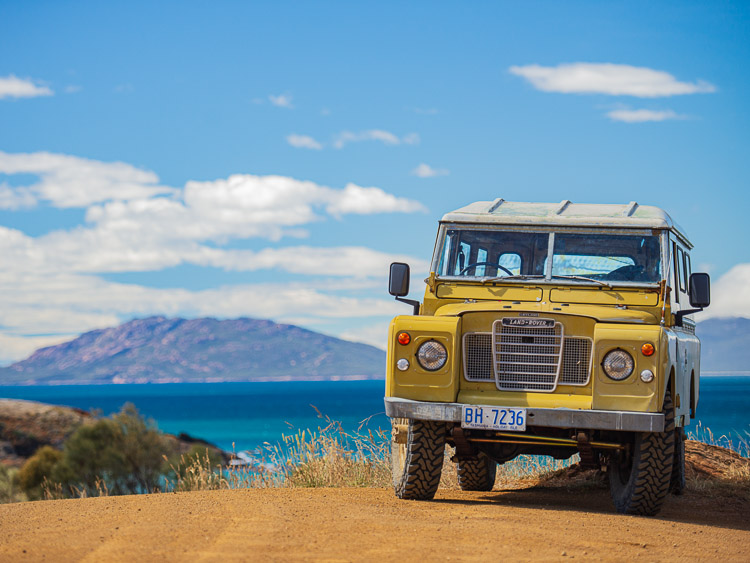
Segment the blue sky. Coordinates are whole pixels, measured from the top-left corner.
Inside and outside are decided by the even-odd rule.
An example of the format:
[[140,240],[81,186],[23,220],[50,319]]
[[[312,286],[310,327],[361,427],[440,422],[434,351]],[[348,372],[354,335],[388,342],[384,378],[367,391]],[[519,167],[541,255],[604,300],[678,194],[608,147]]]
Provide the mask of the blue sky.
[[750,156],[750,8],[746,2],[475,2],[471,3],[221,2],[0,2],[0,244],[7,264],[0,278],[0,363],[20,359],[39,346],[59,342],[85,331],[144,315],[264,317],[383,346],[388,317],[406,310],[386,294],[387,264],[394,258],[413,264],[414,294],[420,293],[440,216],[475,200],[637,202],[665,207],[697,244],[692,262],[713,274],[713,316],[750,315],[750,252],[746,242]]

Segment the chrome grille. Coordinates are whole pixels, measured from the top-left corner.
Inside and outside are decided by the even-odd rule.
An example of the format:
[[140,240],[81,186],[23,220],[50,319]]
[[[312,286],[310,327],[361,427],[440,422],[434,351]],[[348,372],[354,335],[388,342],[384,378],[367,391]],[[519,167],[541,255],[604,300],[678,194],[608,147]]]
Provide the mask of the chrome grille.
[[566,337],[563,344],[562,367],[559,380],[559,384],[577,385],[583,385],[587,383],[590,371],[591,354],[592,344],[591,340],[587,338],[573,337]]
[[464,335],[464,376],[469,381],[484,381],[488,382],[494,380],[494,374],[492,362],[492,333],[468,333]]
[[557,321],[552,327],[514,326],[504,326],[501,320],[497,320],[493,325],[493,363],[496,386],[499,390],[520,391],[554,391],[557,385],[562,353],[563,335],[563,325]]
[[[583,385],[588,384],[591,366],[592,342],[590,338],[563,335],[562,325],[558,323],[552,328],[507,327],[498,322],[494,328],[502,331],[500,335],[495,335],[495,348],[493,348],[493,333],[466,333],[463,338],[463,360],[464,376],[467,381],[486,382],[495,381],[499,389],[515,391],[553,391],[557,385]],[[499,378],[495,374],[495,366],[499,366]],[[560,341],[562,341],[562,355],[560,351]]]

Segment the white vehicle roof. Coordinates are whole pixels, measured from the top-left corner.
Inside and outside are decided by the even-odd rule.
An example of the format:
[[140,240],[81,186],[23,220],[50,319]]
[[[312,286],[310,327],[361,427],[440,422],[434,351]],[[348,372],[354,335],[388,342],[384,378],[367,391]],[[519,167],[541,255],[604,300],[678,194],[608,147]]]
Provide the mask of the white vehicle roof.
[[566,200],[556,203],[511,202],[499,198],[493,201],[479,201],[458,209],[443,216],[442,221],[454,223],[480,223],[518,225],[570,226],[597,227],[669,229],[675,232],[689,244],[687,237],[684,232],[663,209],[654,206],[640,205],[634,201],[627,204],[598,204],[576,203]]

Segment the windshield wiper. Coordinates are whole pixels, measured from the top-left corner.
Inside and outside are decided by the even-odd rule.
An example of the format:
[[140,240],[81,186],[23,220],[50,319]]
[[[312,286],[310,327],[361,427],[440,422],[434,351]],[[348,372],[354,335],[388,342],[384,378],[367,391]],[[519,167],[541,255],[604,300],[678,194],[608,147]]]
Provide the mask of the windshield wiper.
[[501,276],[490,278],[483,279],[481,283],[488,283],[500,281],[515,280],[530,280],[543,279],[545,275],[510,275],[508,276]]
[[596,283],[606,287],[612,289],[613,286],[603,281],[592,278],[582,276],[568,275],[552,275],[551,278],[556,279],[567,279],[580,281],[584,281]]

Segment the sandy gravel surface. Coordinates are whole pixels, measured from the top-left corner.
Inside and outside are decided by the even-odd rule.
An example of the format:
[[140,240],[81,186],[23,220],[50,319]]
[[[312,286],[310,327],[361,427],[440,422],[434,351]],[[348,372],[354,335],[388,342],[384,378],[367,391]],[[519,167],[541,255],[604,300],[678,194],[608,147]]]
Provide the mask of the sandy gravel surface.
[[533,489],[485,493],[439,491],[434,502],[399,501],[387,489],[275,489],[204,492],[37,502],[0,506],[0,561],[326,561],[396,560],[400,561],[529,559],[565,561],[571,559],[643,561],[705,560],[750,561],[750,502],[725,498],[718,500],[703,496],[672,497],[658,518],[614,515],[606,490],[576,491]]

